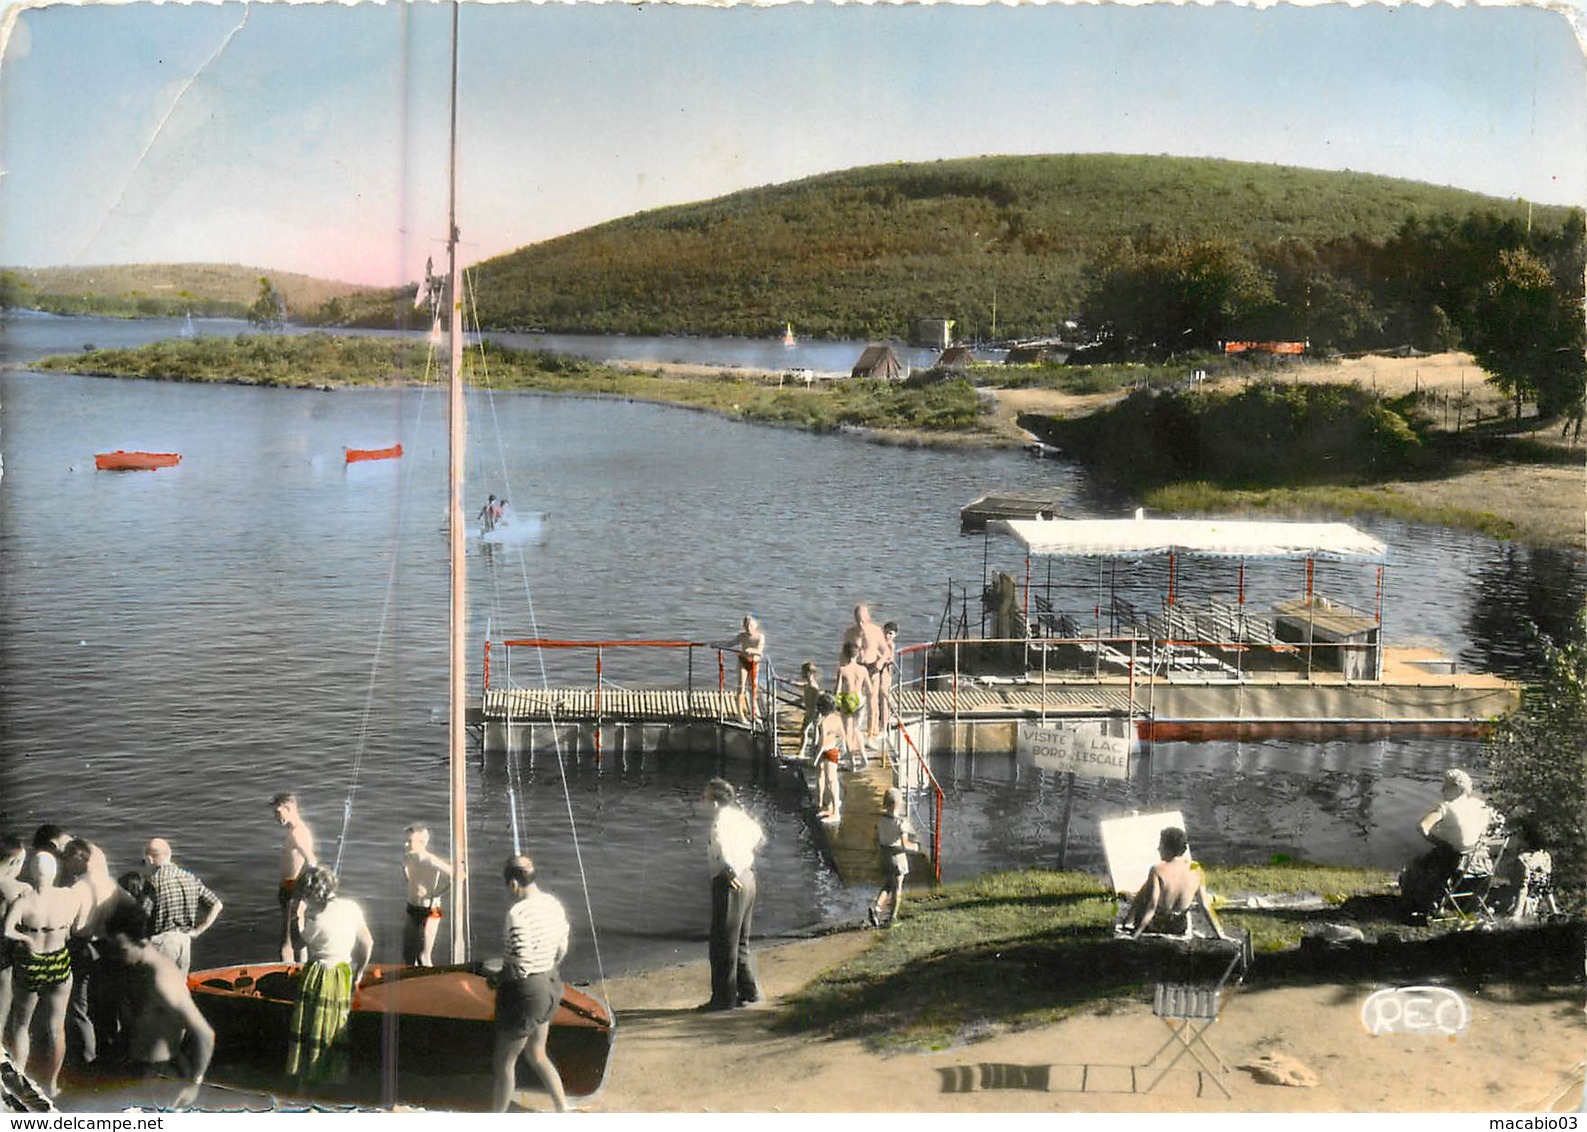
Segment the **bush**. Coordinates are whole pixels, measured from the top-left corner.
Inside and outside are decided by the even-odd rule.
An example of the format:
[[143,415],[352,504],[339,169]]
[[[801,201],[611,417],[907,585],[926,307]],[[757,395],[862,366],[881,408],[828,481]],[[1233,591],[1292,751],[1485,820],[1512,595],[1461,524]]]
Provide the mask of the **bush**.
[[1555,885],[1578,908],[1587,894],[1587,831],[1582,822],[1587,810],[1587,611],[1578,612],[1571,639],[1561,646],[1533,629],[1545,662],[1540,682],[1525,686],[1520,707],[1498,721],[1485,746],[1492,802],[1531,834],[1552,855]]

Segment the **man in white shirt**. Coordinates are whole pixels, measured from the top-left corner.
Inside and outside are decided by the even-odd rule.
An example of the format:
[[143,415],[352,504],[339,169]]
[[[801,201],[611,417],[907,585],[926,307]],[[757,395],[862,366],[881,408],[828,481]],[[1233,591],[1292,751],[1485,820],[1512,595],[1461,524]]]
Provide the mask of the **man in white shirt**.
[[559,1113],[568,1109],[563,1083],[546,1047],[552,1018],[565,990],[558,968],[568,949],[569,923],[561,901],[537,887],[535,865],[526,855],[508,858],[503,873],[512,901],[505,916],[503,969],[496,990],[496,1028],[494,1054],[493,1112],[506,1112],[514,1090],[516,1062],[520,1056],[537,1072]]
[[1464,855],[1480,844],[1494,816],[1488,805],[1474,794],[1472,780],[1465,771],[1453,768],[1446,771],[1442,786],[1442,802],[1421,819],[1419,830],[1433,847],[1404,869],[1399,878],[1401,894],[1412,922],[1423,920],[1435,910],[1446,882],[1454,877]]
[[712,914],[709,943],[712,984],[711,999],[700,1008],[704,1010],[726,1010],[755,1003],[762,998],[749,946],[756,892],[754,867],[755,853],[765,840],[761,825],[738,806],[733,786],[721,778],[713,778],[707,785],[704,798],[715,807],[708,847],[711,874]]

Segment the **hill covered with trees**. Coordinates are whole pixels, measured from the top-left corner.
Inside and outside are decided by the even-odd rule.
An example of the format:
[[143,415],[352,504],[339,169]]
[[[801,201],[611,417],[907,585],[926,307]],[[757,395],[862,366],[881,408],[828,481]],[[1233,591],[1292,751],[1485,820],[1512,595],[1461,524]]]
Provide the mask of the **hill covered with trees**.
[[[1298,281],[1298,293],[1319,280],[1311,320],[1340,348],[1381,344],[1383,333],[1402,333],[1393,320],[1362,309],[1361,291],[1384,270],[1379,253],[1407,224],[1485,213],[1542,231],[1561,229],[1569,212],[1380,176],[1203,159],[1102,155],[981,158],[860,168],[627,217],[485,261],[473,269],[482,323],[499,328],[661,334],[774,335],[789,321],[802,337],[903,338],[917,318],[952,318],[964,339],[1048,335],[1081,316],[1109,265],[1181,249],[1210,249],[1271,292]],[[1307,327],[1287,324],[1284,337],[1308,338]]]
[[[306,320],[337,322],[355,304],[366,304],[389,291],[291,273],[230,264],[139,264],[68,267],[0,269],[0,307],[22,307],[60,314],[92,314],[125,317],[247,317],[260,292],[261,278],[266,277],[282,296],[289,312]],[[390,321],[388,300],[386,320]]]

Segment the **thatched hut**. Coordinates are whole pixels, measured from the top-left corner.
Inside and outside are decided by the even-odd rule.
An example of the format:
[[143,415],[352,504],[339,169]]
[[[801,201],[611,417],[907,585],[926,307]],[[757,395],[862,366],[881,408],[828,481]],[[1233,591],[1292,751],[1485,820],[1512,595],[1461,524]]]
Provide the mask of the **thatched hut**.
[[935,364],[937,368],[949,369],[962,371],[968,369],[974,360],[971,350],[968,346],[951,346],[942,352]]
[[871,378],[885,380],[903,380],[907,375],[906,367],[891,346],[883,345],[871,345],[866,348],[851,372],[853,378]]

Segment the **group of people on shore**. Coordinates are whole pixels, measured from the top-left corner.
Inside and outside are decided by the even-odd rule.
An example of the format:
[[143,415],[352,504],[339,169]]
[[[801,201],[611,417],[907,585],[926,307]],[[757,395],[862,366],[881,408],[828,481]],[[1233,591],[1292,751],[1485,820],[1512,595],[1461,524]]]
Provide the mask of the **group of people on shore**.
[[199,878],[173,861],[170,842],[155,836],[146,842],[142,867],[114,878],[102,848],[51,823],[37,828],[30,847],[14,834],[0,835],[0,898],[4,911],[0,961],[0,1039],[18,1065],[28,1065],[36,1029],[42,1033],[40,1086],[49,1097],[59,1094],[59,1076],[69,1052],[84,1065],[108,1065],[175,1076],[183,1082],[176,1103],[188,1103],[202,1083],[214,1048],[214,1034],[186,990],[194,940],[212,928],[224,904]]
[[[350,1071],[347,1032],[353,996],[367,973],[375,942],[360,905],[339,895],[337,873],[318,863],[312,831],[303,819],[295,794],[278,794],[270,803],[283,833],[281,856],[282,959],[303,965],[291,1020],[285,1072],[304,1087],[346,1081]],[[547,1053],[550,1023],[564,991],[559,969],[568,947],[569,925],[562,903],[539,887],[533,860],[516,854],[508,859],[502,873],[511,898],[503,929],[503,966],[495,982],[492,1110],[505,1112],[512,1098],[517,1061],[525,1060],[540,1078],[559,1112],[569,1107],[561,1077]],[[417,823],[405,829],[403,864],[406,887],[402,959],[407,966],[433,966],[433,949],[453,876],[451,864],[431,851],[429,827]]]
[[[179,1083],[171,1108],[193,1104],[215,1051],[215,1032],[187,989],[194,940],[209,931],[224,910],[223,901],[197,876],[173,862],[171,844],[159,836],[147,840],[142,867],[114,877],[103,849],[52,824],[38,827],[30,847],[14,834],[0,834],[0,1040],[16,1065],[33,1069],[46,1096],[59,1096],[61,1071],[67,1061],[139,1077],[176,1078]],[[340,894],[337,874],[318,860],[314,837],[294,794],[281,793],[269,802],[282,834],[280,857],[281,960],[299,968],[283,1069],[295,1086],[306,1088],[345,1081],[349,1068],[347,1034],[352,998],[372,962],[374,939],[361,905]],[[535,1070],[560,1111],[568,1107],[559,1074],[546,1053],[550,1020],[561,997],[560,964],[568,946],[568,921],[560,903],[538,887],[532,860],[514,855],[502,873],[512,899],[503,930],[504,964],[497,982],[493,1106],[503,1112],[510,1100],[519,1057]],[[429,967],[452,871],[450,864],[429,850],[429,829],[417,824],[406,828],[403,861],[407,890],[403,963]]]

